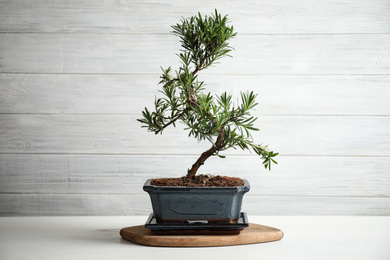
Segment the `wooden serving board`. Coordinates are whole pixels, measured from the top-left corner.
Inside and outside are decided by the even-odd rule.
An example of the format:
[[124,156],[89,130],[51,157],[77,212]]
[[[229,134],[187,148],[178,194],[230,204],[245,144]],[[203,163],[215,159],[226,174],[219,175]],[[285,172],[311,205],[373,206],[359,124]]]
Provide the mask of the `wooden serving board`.
[[249,226],[238,234],[234,235],[158,235],[143,226],[144,225],[123,228],[120,232],[121,237],[129,241],[144,245],[152,246],[171,247],[200,247],[223,246],[239,245],[259,243],[275,241],[279,240],[283,238],[283,233],[281,230],[271,227],[250,223]]

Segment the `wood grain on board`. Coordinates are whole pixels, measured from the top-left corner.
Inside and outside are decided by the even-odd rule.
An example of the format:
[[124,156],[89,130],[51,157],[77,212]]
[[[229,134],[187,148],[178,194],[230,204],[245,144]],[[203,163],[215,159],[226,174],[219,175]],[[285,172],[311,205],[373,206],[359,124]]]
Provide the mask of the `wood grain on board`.
[[[197,158],[196,156],[172,155],[79,155],[3,154],[0,158],[0,190],[5,193],[48,194],[111,194],[148,195],[141,189],[147,178],[172,177],[182,177]],[[270,173],[262,167],[260,158],[256,156],[228,156],[225,160],[217,157],[210,158],[199,170],[202,174],[216,174],[239,177],[248,179],[252,190],[246,195],[281,196],[321,196],[356,197],[360,196],[369,197],[390,197],[390,176],[387,171],[390,161],[387,157],[350,157],[338,156],[334,157],[320,156],[281,156],[276,160],[280,163],[274,166]]]
[[[46,193],[42,194],[4,193],[0,197],[0,203],[3,216],[21,216],[25,215],[40,216],[98,215],[114,216],[121,215],[140,215],[145,216],[145,222],[147,217],[152,211],[150,200],[146,193],[141,195],[127,194],[97,194],[93,193],[79,194],[56,194]],[[243,201],[242,210],[248,213],[249,222],[251,220],[250,215],[336,215],[340,216],[351,215],[381,215],[386,216],[390,214],[390,199],[387,197],[360,197],[338,196],[309,196],[305,195],[301,196],[271,196],[251,195],[248,192]]]
[[134,226],[120,229],[120,234],[123,238],[129,241],[144,245],[153,246],[178,247],[199,247],[222,246],[243,245],[276,241],[282,239],[284,234],[281,230],[272,227],[250,223],[248,227],[243,230],[237,235],[161,235],[156,235],[148,229],[143,226]]
[[199,11],[203,14],[211,14],[216,7],[222,14],[229,14],[237,31],[241,34],[263,33],[268,34],[309,34],[332,33],[390,33],[390,3],[386,0],[335,1],[331,0],[313,1],[299,0],[295,1],[283,0],[276,1],[270,0],[259,1],[255,0],[235,1],[210,1],[206,0],[190,1],[165,0],[156,2],[152,1],[139,1],[119,0],[115,1],[99,0],[84,2],[73,0],[62,1],[46,0],[19,0],[17,1],[2,1],[0,11],[0,31],[25,33],[32,32],[61,33],[136,33],[155,34],[166,33],[171,30],[169,26],[176,23],[182,16],[186,17],[194,15]]
[[[323,76],[317,75],[251,75],[205,75],[199,74],[199,79],[205,82],[208,91],[215,95],[226,91],[232,93],[236,102],[241,91],[250,90],[258,94],[258,104],[254,114],[313,115],[390,115],[390,105],[388,101],[390,94],[390,75],[379,76],[375,75],[354,76],[342,75]],[[157,92],[162,86],[158,85],[159,79],[159,74],[151,75],[76,75],[50,74],[0,74],[0,113],[17,114],[111,114],[140,115],[142,110],[145,106],[152,107],[155,95],[162,96]],[[130,127],[139,128],[138,124]]]
[[[179,66],[179,58],[174,54],[179,52],[180,46],[178,38],[172,35],[141,35],[115,34],[111,35],[97,34],[2,34],[0,44],[1,73],[72,73],[83,74],[87,73],[108,74],[151,74],[160,73],[160,66],[166,68],[170,66],[174,69]],[[209,69],[205,74],[296,74],[389,74],[390,46],[390,34],[337,34],[333,35],[238,35],[230,44],[236,49],[232,54],[233,58],[225,57],[221,63]]]
[[[156,135],[140,128],[135,116],[114,115],[16,115],[2,114],[0,118],[0,129],[3,138],[0,139],[0,153],[63,153],[67,154],[76,153],[103,154],[193,154],[197,155],[211,146],[207,141],[199,143],[193,138],[189,138],[181,125],[167,130],[161,135]],[[274,116],[261,116],[256,124],[261,130],[252,135],[258,143],[269,144],[271,148],[285,155],[321,155],[390,156],[390,117],[370,116],[296,116],[272,115]],[[227,154],[247,154],[249,153],[231,149]]]

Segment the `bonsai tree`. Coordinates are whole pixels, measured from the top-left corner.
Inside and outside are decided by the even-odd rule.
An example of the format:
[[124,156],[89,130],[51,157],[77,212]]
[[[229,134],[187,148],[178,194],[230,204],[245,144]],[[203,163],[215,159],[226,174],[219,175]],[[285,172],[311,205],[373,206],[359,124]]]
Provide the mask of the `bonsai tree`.
[[146,107],[142,114],[142,118],[137,120],[149,131],[160,134],[170,125],[175,126],[177,122],[183,123],[191,136],[199,140],[207,140],[212,144],[208,150],[204,151],[188,171],[186,177],[193,178],[202,164],[211,156],[217,156],[224,158],[220,153],[230,148],[246,150],[250,150],[260,156],[266,169],[271,169],[271,164],[277,162],[272,158],[279,154],[271,151],[265,146],[255,143],[252,138],[251,131],[259,131],[253,124],[258,119],[250,114],[257,104],[256,100],[257,94],[248,91],[241,93],[240,104],[233,104],[231,95],[226,92],[214,96],[210,93],[204,93],[204,82],[198,79],[199,72],[211,66],[223,57],[228,56],[233,49],[229,44],[228,40],[236,36],[233,26],[228,25],[229,21],[227,16],[221,16],[216,9],[214,14],[202,17],[200,13],[196,16],[182,19],[180,23],[173,26],[173,33],[180,38],[182,49],[178,56],[181,62],[180,68],[173,73],[171,67],[163,69],[160,83],[162,87],[161,92],[163,97],[155,98],[154,109],[151,113]]

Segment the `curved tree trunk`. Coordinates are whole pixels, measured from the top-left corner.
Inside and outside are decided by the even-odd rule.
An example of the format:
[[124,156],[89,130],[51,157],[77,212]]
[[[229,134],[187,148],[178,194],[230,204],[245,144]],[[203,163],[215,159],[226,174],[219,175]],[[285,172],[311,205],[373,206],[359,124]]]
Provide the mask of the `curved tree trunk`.
[[186,178],[193,178],[196,174],[200,166],[204,164],[204,163],[207,159],[218,151],[222,148],[222,144],[224,139],[224,131],[222,127],[219,131],[218,137],[216,141],[211,148],[202,153],[201,155],[188,171]]

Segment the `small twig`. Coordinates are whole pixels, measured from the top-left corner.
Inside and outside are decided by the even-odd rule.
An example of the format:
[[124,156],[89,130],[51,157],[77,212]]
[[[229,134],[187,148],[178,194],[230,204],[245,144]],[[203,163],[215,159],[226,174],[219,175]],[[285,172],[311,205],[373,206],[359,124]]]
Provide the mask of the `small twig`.
[[176,121],[183,115],[184,115],[187,110],[186,108],[185,110],[184,110],[179,114],[174,117],[171,121],[166,124],[163,125],[159,130],[155,131],[155,133],[156,135],[162,131],[164,129],[175,122]]

